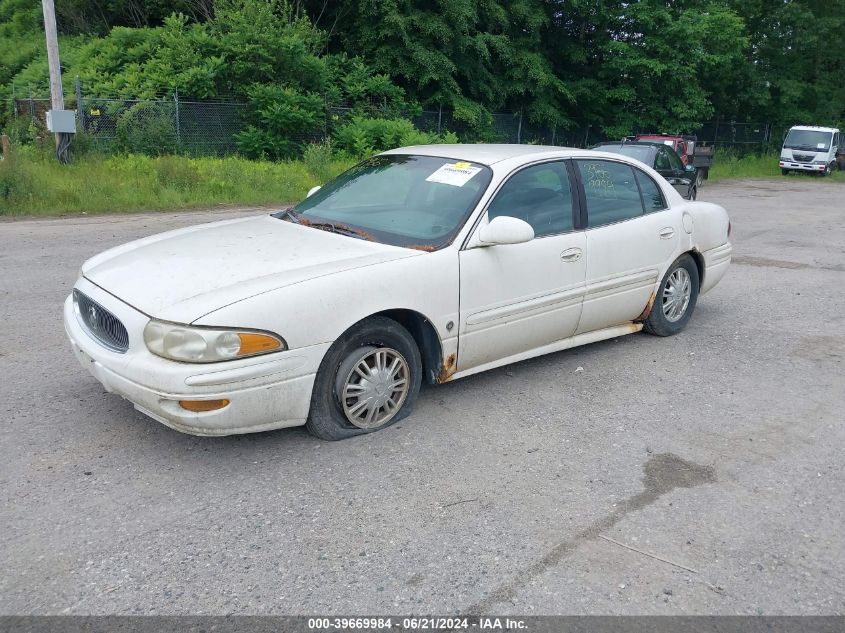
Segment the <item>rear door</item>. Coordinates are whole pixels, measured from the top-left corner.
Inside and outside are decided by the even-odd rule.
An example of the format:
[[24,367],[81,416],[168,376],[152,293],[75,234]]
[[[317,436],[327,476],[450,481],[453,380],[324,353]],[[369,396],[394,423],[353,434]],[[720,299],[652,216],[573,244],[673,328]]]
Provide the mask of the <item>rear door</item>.
[[586,290],[577,334],[634,321],[644,311],[652,297],[661,273],[675,252],[682,228],[669,208],[659,185],[645,172],[621,161],[584,159],[576,159],[575,171],[585,206],[586,242]]

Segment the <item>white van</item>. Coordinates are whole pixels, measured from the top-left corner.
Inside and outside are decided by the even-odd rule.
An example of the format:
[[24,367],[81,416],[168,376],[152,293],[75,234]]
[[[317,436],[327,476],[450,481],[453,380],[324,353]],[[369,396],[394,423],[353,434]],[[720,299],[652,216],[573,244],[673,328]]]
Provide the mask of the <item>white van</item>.
[[793,126],[786,135],[781,152],[779,163],[782,172],[785,176],[791,171],[808,171],[828,175],[838,166],[845,169],[845,135],[835,128],[812,126]]

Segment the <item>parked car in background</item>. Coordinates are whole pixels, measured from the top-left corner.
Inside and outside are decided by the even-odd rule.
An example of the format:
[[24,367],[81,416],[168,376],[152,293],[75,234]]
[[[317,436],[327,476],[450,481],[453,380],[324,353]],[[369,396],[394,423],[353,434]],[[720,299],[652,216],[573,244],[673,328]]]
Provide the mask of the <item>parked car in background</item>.
[[596,145],[592,149],[632,157],[644,163],[653,169],[671,184],[683,198],[694,201],[697,197],[697,175],[696,168],[690,164],[684,165],[677,153],[670,147],[663,143],[655,141],[606,142]]
[[660,142],[670,147],[676,151],[684,165],[693,165],[696,169],[696,188],[700,189],[709,175],[709,170],[713,162],[715,147],[711,145],[706,145],[699,142],[696,136],[690,135],[646,134],[639,134],[625,139],[627,140],[653,142]]
[[828,176],[837,167],[845,169],[845,135],[836,128],[812,126],[793,126],[786,135],[780,155],[779,165],[783,175],[787,175],[792,171],[804,171]]
[[364,161],[310,194],[294,207],[275,213],[179,229],[113,248],[86,261],[64,308],[64,325],[78,359],[107,389],[131,401],[138,410],[177,430],[198,435],[224,435],[303,425],[321,439],[340,439],[381,429],[407,416],[423,382],[440,383],[543,354],[643,330],[660,337],[678,333],[688,324],[700,295],[712,289],[724,275],[731,259],[730,222],[724,207],[685,200],[652,169],[622,154],[526,145],[435,145],[393,149]]

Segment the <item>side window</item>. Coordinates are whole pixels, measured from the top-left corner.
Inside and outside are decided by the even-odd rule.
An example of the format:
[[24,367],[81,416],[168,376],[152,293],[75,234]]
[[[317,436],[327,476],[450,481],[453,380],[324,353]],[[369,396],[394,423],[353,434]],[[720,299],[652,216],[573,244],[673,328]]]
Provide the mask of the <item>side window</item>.
[[524,220],[532,226],[537,237],[567,232],[573,230],[572,195],[567,170],[563,162],[551,162],[528,167],[516,173],[507,180],[488,207],[488,215],[489,219],[499,216],[510,216]]
[[642,202],[646,213],[650,213],[668,208],[661,190],[655,181],[643,171],[635,169],[636,178],[639,185],[642,196]]
[[666,150],[662,148],[658,148],[655,161],[654,168],[657,171],[670,171],[671,167],[669,161],[669,154]]
[[588,229],[629,219],[643,215],[643,206],[633,169],[627,164],[612,161],[592,160],[576,160],[584,188],[588,219]]
[[680,159],[676,153],[668,151],[666,153],[669,159],[670,164],[670,168],[675,171],[683,171],[683,165]]

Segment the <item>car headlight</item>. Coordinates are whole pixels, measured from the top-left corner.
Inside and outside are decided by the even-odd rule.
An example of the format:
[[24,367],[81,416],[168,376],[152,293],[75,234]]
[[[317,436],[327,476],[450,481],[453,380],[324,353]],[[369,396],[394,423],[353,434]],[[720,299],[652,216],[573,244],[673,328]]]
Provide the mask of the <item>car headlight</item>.
[[144,329],[144,340],[151,353],[173,360],[200,363],[216,362],[258,355],[288,349],[282,338],[269,332],[229,329],[197,327],[159,321],[151,320]]

